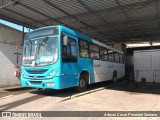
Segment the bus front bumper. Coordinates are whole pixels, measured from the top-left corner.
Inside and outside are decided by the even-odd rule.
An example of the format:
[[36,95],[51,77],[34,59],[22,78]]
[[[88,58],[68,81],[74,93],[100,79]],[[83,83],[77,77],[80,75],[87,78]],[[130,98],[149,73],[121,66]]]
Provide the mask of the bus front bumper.
[[41,88],[46,89],[62,89],[60,86],[60,77],[55,77],[52,79],[46,79],[40,80],[36,79],[38,80],[34,79],[31,79],[21,78],[21,85],[24,87]]

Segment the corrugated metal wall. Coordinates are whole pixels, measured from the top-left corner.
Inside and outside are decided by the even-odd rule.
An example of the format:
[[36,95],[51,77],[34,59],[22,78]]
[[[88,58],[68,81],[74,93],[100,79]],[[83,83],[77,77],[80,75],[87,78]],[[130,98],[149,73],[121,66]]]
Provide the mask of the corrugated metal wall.
[[[0,87],[7,86],[12,86],[20,84],[19,80],[18,78],[14,76],[15,66],[21,66],[22,60],[22,55],[19,55],[18,58],[18,65],[17,62],[17,55],[14,53],[22,53],[22,46],[21,48],[22,42],[22,32],[19,31],[8,27],[3,25],[0,25]],[[18,45],[19,43],[20,45],[20,46]]]
[[140,82],[153,82],[160,83],[160,78],[159,80],[160,76],[160,49],[154,49],[150,50],[144,50],[134,51],[134,75],[135,81]]

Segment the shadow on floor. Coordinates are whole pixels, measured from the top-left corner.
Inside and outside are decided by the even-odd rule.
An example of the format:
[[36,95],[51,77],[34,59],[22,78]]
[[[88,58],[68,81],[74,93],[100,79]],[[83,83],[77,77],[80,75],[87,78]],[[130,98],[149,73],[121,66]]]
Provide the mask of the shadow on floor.
[[12,92],[20,91],[32,89],[34,88],[23,87],[19,87],[17,88],[13,88],[5,89],[5,91]]
[[[48,89],[37,91],[39,90],[35,91],[31,91],[30,93],[39,95],[50,96],[51,96],[66,97],[74,95],[78,93],[74,88],[66,88],[68,89],[56,90],[52,89]],[[106,87],[112,85],[113,85],[112,81],[104,81],[106,82],[102,82],[93,84],[87,86],[87,90],[85,91],[89,91],[102,87]],[[118,83],[122,82],[124,80],[120,80]]]
[[112,88],[106,88],[109,89],[115,90],[122,91],[130,92],[130,94],[141,94],[139,93],[143,94],[141,93],[152,94],[158,94],[156,95],[160,94],[160,83],[140,83],[134,82],[124,81],[124,83],[116,86],[110,87]]
[[[160,94],[160,83],[141,83],[131,82],[127,80],[123,79],[121,79],[115,84],[112,83],[112,81],[108,81],[92,84],[87,86],[87,91],[89,91],[102,87],[106,87],[106,89],[110,89],[114,90],[130,92],[130,94],[149,93],[147,94]],[[69,88],[60,90],[48,89],[38,91],[37,89],[29,88],[25,87],[22,87],[18,88],[6,89],[5,91],[11,92],[15,92],[22,91],[22,92],[27,90],[34,89],[31,91],[29,91],[30,93],[44,96],[53,96],[66,97],[74,95],[78,93],[79,92],[76,92],[74,88]]]

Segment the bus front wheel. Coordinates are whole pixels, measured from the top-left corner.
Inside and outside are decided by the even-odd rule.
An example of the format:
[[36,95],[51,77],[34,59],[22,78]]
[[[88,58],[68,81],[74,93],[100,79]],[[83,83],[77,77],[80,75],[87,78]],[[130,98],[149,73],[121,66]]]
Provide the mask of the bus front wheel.
[[76,87],[76,91],[81,92],[85,91],[87,86],[87,81],[85,76],[83,75],[81,75],[80,78],[78,86]]

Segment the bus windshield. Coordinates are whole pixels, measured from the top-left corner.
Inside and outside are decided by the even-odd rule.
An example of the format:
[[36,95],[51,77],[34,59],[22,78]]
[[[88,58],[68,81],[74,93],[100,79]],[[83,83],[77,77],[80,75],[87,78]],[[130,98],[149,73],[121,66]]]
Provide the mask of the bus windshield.
[[26,40],[24,43],[23,60],[23,65],[30,66],[41,66],[55,63],[58,59],[58,37],[56,36],[51,36],[49,37],[43,37],[32,40],[33,39],[29,40]]

